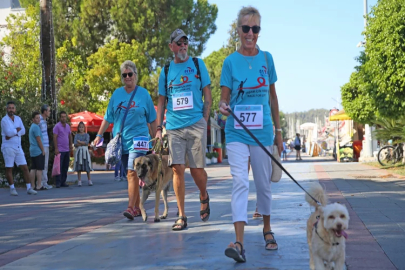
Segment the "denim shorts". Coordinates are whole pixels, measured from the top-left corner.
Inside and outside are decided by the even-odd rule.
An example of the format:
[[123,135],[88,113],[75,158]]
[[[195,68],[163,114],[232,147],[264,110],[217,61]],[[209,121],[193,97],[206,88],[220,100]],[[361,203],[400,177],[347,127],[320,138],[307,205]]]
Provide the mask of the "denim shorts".
[[135,170],[134,167],[134,160],[138,157],[147,155],[145,154],[147,153],[137,152],[131,152],[128,154],[123,154],[121,160],[121,161],[124,166],[124,171],[131,170]]

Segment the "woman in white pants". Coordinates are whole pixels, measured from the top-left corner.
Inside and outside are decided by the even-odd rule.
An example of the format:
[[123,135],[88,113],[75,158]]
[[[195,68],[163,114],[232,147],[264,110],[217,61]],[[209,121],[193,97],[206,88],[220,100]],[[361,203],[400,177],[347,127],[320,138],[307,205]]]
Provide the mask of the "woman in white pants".
[[[237,22],[237,28],[241,43],[240,48],[224,60],[220,83],[221,87],[221,100],[219,104],[220,112],[225,115],[229,115],[228,108],[232,111],[268,150],[272,152],[273,143],[278,146],[278,152],[282,153],[282,141],[279,116],[278,102],[275,87],[277,77],[272,56],[269,52],[261,51],[256,45],[259,36],[261,16],[257,9],[252,7],[244,7],[239,12]],[[227,120],[225,129],[228,158],[233,178],[232,205],[232,215],[236,236],[236,242],[229,245],[224,254],[238,262],[246,262],[245,252],[243,247],[244,227],[247,222],[247,210],[249,190],[248,161],[250,156],[252,170],[257,193],[257,204],[258,212],[262,214],[264,223],[263,232],[266,250],[277,250],[278,246],[270,226],[271,200],[271,176],[272,170],[271,159],[243,129],[238,124],[231,115]],[[274,138],[273,133],[272,115],[277,132]]]

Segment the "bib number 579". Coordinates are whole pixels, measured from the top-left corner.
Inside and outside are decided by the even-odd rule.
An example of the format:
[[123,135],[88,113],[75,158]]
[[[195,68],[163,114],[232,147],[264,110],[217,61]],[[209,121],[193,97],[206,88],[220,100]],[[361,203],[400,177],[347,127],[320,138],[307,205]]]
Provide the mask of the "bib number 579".
[[177,98],[177,105],[187,105],[189,103],[189,99],[186,97],[182,98]]

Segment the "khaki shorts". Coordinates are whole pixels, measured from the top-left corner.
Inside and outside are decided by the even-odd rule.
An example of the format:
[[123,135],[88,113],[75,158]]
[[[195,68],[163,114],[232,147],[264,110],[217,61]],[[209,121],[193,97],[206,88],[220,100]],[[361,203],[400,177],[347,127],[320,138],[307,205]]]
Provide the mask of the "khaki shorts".
[[199,121],[192,125],[187,127],[175,130],[167,130],[168,137],[169,151],[169,166],[176,164],[186,164],[186,155],[187,155],[190,168],[205,168],[206,165],[205,160],[205,153],[207,141],[207,124],[203,116]]

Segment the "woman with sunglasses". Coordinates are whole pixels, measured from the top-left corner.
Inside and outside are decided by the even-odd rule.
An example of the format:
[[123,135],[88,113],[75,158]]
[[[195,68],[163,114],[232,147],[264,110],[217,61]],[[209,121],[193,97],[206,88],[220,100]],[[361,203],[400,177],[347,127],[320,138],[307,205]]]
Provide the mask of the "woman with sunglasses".
[[[277,145],[280,154],[282,150],[282,141],[279,116],[278,102],[275,87],[277,77],[272,56],[269,52],[261,51],[256,44],[259,37],[261,16],[257,9],[253,7],[243,7],[238,14],[237,23],[237,29],[241,44],[239,49],[225,59],[220,80],[221,90],[221,99],[219,103],[220,111],[224,115],[229,116],[226,123],[225,132],[226,136],[228,159],[233,180],[232,201],[231,200],[232,216],[236,237],[236,242],[229,245],[224,254],[238,262],[246,262],[245,251],[243,246],[244,234],[244,228],[248,221],[247,214],[249,187],[248,162],[250,158],[257,195],[257,211],[263,215],[263,228],[264,246],[265,250],[277,250],[278,246],[270,226],[271,200],[271,182],[272,166],[271,159],[243,129],[234,119],[227,110],[230,109],[272,154],[273,143]],[[273,140],[273,130],[272,115],[277,132]]]
[[[139,179],[134,168],[134,161],[137,157],[145,155],[148,149],[148,137],[149,131],[148,124],[150,124],[151,137],[155,137],[156,131],[156,113],[152,99],[147,90],[137,85],[138,77],[136,65],[131,61],[127,60],[121,66],[121,80],[124,86],[116,89],[110,99],[105,116],[93,145],[98,144],[110,123],[114,123],[113,132],[114,137],[120,131],[123,118],[127,109],[128,113],[126,117],[122,134],[122,138],[123,152],[121,160],[127,172],[129,202],[127,210],[123,213],[127,218],[132,220],[136,217],[141,215],[139,207],[140,198],[139,197]],[[132,101],[128,109],[128,103],[135,89],[136,91]]]

